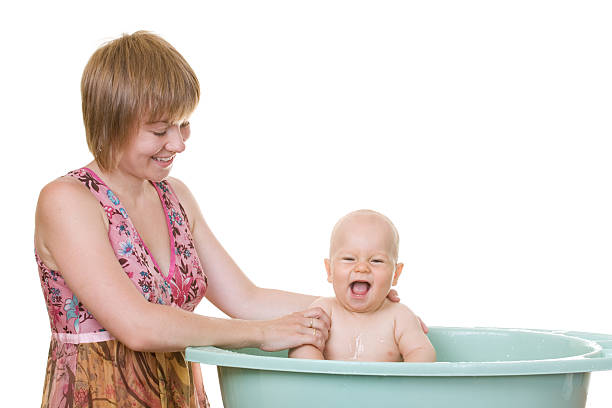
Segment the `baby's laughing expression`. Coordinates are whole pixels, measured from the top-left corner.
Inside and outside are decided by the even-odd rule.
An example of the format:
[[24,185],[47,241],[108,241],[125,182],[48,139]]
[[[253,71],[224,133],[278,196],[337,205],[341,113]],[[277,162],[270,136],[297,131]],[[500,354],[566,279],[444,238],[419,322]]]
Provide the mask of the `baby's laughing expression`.
[[403,265],[396,264],[397,254],[397,234],[388,220],[378,213],[365,211],[348,214],[337,224],[332,235],[330,250],[330,259],[326,259],[325,263],[328,275],[328,281],[332,283],[337,299],[345,309],[352,312],[365,313],[375,312],[383,305],[391,286],[396,284]]

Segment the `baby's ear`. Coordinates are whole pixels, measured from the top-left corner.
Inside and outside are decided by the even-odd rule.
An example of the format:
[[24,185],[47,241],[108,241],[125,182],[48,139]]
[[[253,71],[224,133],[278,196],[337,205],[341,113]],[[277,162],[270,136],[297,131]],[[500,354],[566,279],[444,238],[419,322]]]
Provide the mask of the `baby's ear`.
[[327,259],[324,259],[325,266],[327,273],[327,278],[328,282],[332,283],[332,279],[333,277],[331,271],[331,263],[330,259],[326,258]]
[[404,265],[403,263],[397,263],[396,266],[395,271],[392,282],[392,286],[395,286],[397,283],[399,276],[400,276],[403,269]]

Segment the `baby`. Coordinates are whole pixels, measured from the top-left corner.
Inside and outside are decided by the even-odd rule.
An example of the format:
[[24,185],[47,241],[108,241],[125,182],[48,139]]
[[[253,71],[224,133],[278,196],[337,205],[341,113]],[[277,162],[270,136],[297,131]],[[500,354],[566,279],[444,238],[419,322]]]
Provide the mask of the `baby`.
[[330,246],[330,258],[325,260],[328,279],[333,285],[336,298],[319,298],[311,305],[323,308],[330,317],[332,322],[328,339],[323,352],[311,345],[305,345],[291,350],[288,356],[296,358],[325,359],[333,360],[435,362],[435,351],[428,338],[424,333],[418,319],[407,306],[387,300],[387,295],[391,286],[396,284],[403,267],[403,263],[397,263],[399,237],[396,229],[389,219],[382,214],[369,210],[360,210],[348,214],[339,220],[332,231]]

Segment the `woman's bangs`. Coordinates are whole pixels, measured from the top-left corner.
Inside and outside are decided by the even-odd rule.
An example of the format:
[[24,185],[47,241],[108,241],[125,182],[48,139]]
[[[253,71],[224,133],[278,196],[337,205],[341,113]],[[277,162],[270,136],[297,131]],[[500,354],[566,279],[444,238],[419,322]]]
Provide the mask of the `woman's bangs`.
[[199,99],[199,86],[195,77],[188,75],[184,72],[180,72],[184,75],[173,75],[170,72],[162,81],[161,77],[159,81],[150,81],[150,85],[143,96],[143,100],[141,104],[141,118],[147,118],[149,122],[158,121],[178,122],[190,116],[197,106]]

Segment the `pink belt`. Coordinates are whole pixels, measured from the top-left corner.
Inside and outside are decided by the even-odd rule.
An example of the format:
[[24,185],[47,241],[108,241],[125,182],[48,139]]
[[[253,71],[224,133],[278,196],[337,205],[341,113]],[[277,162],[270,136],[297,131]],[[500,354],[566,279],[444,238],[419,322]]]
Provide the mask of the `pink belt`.
[[103,332],[89,333],[81,333],[77,334],[67,333],[59,333],[53,332],[52,337],[60,342],[65,343],[77,344],[84,343],[90,343],[101,342],[116,339],[107,331],[101,331]]

